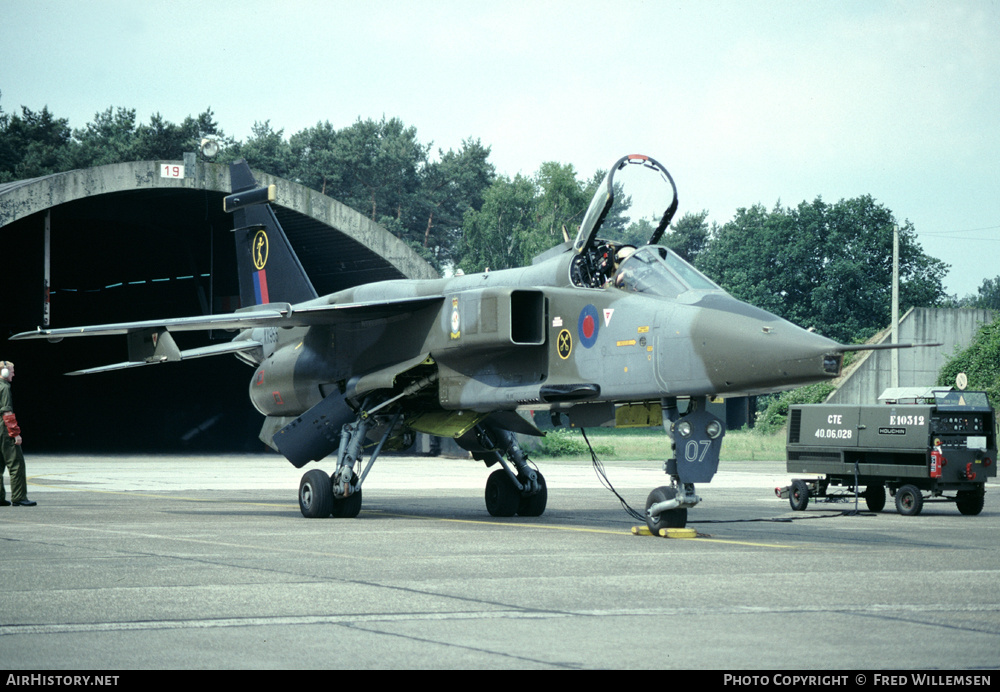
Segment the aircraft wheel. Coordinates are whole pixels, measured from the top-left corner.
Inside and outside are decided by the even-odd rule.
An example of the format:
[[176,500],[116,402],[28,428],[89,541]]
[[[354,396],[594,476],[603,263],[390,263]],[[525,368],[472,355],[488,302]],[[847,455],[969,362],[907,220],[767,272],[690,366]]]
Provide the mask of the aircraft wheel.
[[977,515],[983,510],[985,494],[984,488],[980,488],[976,490],[966,491],[959,491],[957,494],[956,503],[957,507],[961,514],[971,516]]
[[647,512],[646,517],[648,529],[655,535],[659,535],[660,529],[671,528],[685,528],[687,519],[687,508],[678,508],[660,513],[656,518],[649,516],[648,511],[651,506],[658,503],[674,499],[676,495],[676,489],[668,486],[662,486],[653,490],[647,498],[646,507]]
[[332,516],[336,518],[354,518],[359,515],[362,504],[362,490],[359,489],[346,499],[341,499],[333,498],[332,503]]
[[537,478],[539,485],[539,490],[536,494],[528,496],[520,496],[518,504],[517,514],[521,516],[534,517],[540,516],[544,513],[547,502],[547,487],[544,478],[540,472],[536,471]]
[[490,515],[496,517],[512,517],[517,513],[521,497],[520,492],[504,469],[497,469],[488,478],[485,490],[485,500],[487,509]]
[[886,501],[886,494],[884,485],[880,484],[867,485],[863,494],[868,509],[872,512],[880,512],[884,509]]
[[923,504],[923,498],[919,489],[912,485],[908,484],[899,488],[896,494],[895,502],[898,513],[908,516],[913,516],[917,515],[921,512]]
[[299,502],[301,513],[308,518],[325,518],[331,515],[333,504],[333,497],[330,477],[320,469],[313,469],[304,474],[300,482],[299,495]]
[[[362,505],[362,489],[359,489],[346,498],[337,498],[332,495],[332,478],[331,480],[332,516],[336,518],[354,518],[358,516]],[[355,485],[358,480],[357,474],[352,474],[351,484]]]
[[792,484],[789,499],[792,510],[797,511],[801,511],[805,510],[809,502],[809,491],[808,486],[803,480],[794,480]]

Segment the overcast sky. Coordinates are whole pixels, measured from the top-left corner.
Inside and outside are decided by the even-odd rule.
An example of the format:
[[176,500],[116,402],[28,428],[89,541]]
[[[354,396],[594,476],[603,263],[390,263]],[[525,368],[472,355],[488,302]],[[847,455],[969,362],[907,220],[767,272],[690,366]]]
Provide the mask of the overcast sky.
[[725,223],[740,206],[793,206],[820,196],[828,203],[869,193],[902,220],[912,220],[925,251],[951,265],[946,290],[963,297],[1000,272],[1000,0],[745,2],[478,0],[260,1],[0,0],[0,108],[9,113],[44,107],[79,129],[109,106],[134,108],[141,123],[157,112],[175,124],[210,107],[226,134],[245,141],[254,122],[267,120],[287,136],[325,120],[339,129],[363,118],[398,117],[437,149],[459,148],[464,138],[475,137],[492,148],[491,160],[501,174],[534,173],[545,160],[573,164],[582,179],[627,153],[646,153],[666,165],[679,185],[680,213],[708,210],[710,220]]

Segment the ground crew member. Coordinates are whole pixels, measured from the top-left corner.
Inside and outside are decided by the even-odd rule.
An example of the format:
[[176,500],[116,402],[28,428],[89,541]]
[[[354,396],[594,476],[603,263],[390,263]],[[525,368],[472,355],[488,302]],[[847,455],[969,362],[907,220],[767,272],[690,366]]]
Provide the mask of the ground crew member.
[[9,472],[11,483],[11,502],[6,501],[6,494],[2,479],[2,469],[0,469],[0,506],[35,506],[36,502],[29,500],[26,494],[26,475],[24,459],[21,447],[22,441],[18,424],[12,408],[11,383],[14,376],[14,364],[8,361],[0,361],[0,413],[4,426],[0,433],[0,452]]

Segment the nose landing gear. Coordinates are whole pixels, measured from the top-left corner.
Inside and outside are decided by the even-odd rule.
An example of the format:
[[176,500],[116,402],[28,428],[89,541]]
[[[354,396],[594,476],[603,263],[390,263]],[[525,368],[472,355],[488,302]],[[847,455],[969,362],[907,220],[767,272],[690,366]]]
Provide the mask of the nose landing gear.
[[687,510],[700,502],[701,498],[695,494],[695,482],[709,482],[717,471],[722,440],[725,434],[725,425],[721,420],[707,411],[707,397],[692,398],[687,414],[680,416],[675,398],[663,399],[662,406],[664,430],[672,437],[672,457],[665,462],[664,469],[671,479],[671,485],[658,487],[651,492],[646,501],[646,519],[648,528],[655,536],[664,528],[685,528],[687,521]]

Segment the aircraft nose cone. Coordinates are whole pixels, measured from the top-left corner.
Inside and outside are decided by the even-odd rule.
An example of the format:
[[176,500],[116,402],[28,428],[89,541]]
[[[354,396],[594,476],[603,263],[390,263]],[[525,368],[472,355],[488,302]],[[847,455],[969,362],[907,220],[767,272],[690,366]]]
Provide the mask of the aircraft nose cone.
[[837,351],[839,345],[835,341],[803,329],[770,313],[737,300],[727,295],[715,294],[703,298],[697,305],[702,308],[693,326],[694,346],[717,393],[773,391],[830,379],[840,374],[843,358]]

